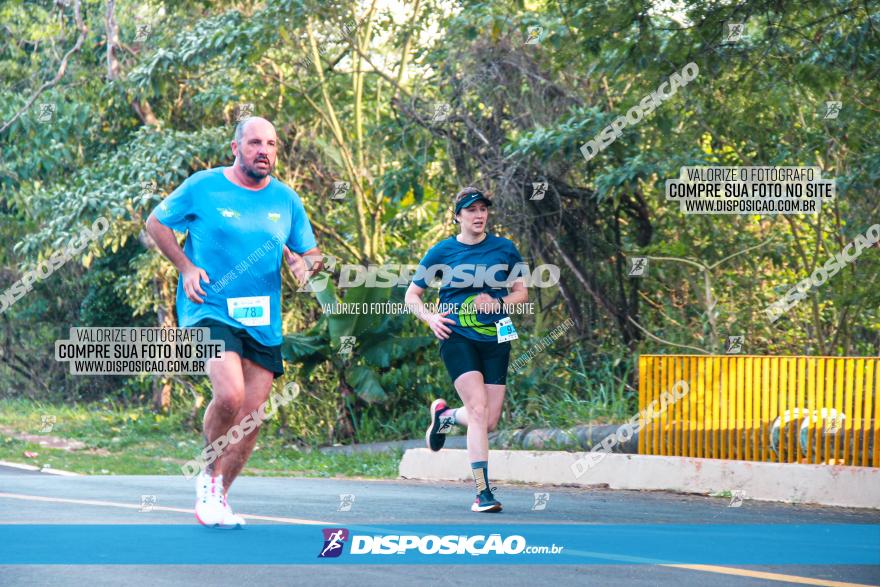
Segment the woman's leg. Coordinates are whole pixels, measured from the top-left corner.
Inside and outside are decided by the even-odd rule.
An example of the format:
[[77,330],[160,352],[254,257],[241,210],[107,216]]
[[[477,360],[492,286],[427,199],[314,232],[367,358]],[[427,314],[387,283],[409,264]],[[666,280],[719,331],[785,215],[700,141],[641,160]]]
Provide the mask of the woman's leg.
[[[464,406],[455,410],[435,408],[436,400],[432,407],[433,425],[428,431],[428,442],[433,450],[437,450],[433,431],[439,420],[448,418],[455,424],[467,426],[467,450],[477,493],[477,498],[471,508],[474,512],[495,512],[501,510],[501,503],[495,499],[489,486],[488,467],[488,429],[496,425],[500,415],[504,394],[504,379],[507,365],[506,348],[499,349],[494,345],[483,345],[461,338],[441,344],[441,354],[453,380],[457,392]],[[484,370],[493,379],[490,408],[490,391],[484,380]]]
[[469,459],[472,463],[487,461],[488,454],[489,399],[482,373],[476,371],[469,371],[459,376],[455,381],[454,385],[465,407],[456,410],[455,415],[456,423],[467,427],[467,447]]
[[[506,388],[506,385],[496,385],[484,384],[487,391],[488,405],[487,432],[491,432],[495,430],[502,414]],[[449,408],[455,412],[446,412],[450,415],[454,415],[455,424],[464,427],[468,427],[468,411],[466,406],[455,408]]]
[[486,384],[488,399],[488,409],[487,430],[490,432],[496,429],[502,413],[503,406],[505,395],[506,385],[500,385]]

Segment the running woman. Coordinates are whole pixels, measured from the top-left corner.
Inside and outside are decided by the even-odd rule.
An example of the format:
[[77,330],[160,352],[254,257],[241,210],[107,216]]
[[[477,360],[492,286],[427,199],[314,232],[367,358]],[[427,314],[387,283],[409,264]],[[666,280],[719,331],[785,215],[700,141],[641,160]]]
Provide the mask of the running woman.
[[[147,221],[147,230],[161,251],[180,271],[176,307],[180,327],[210,327],[211,338],[225,340],[225,352],[207,365],[214,396],[203,417],[206,447],[222,436],[267,400],[274,379],[283,375],[281,320],[281,262],[284,257],[297,280],[302,282],[321,268],[320,253],[302,202],[294,190],[270,175],[275,166],[278,140],[273,124],[261,117],[249,117],[237,125],[231,147],[234,161],[231,167],[219,167],[195,173],[158,205]],[[245,520],[234,514],[226,499],[229,488],[251,455],[258,437],[257,429],[234,444],[229,443],[218,458],[197,476],[195,518],[206,526],[242,526]],[[173,231],[188,232],[184,248],[180,247]]]
[[[510,351],[510,341],[518,337],[503,306],[527,302],[528,295],[523,278],[514,280],[509,290],[504,287],[522,258],[514,244],[508,239],[491,234],[486,230],[491,200],[477,188],[468,187],[461,190],[454,198],[454,218],[461,232],[434,245],[421,260],[419,271],[409,286],[405,299],[416,315],[426,323],[440,341],[440,354],[463,405],[452,410],[443,399],[435,399],[430,407],[430,424],[426,433],[426,443],[431,450],[438,451],[443,447],[446,433],[455,425],[467,426],[467,448],[477,495],[471,509],[475,512],[501,512],[502,504],[494,498],[488,475],[488,432],[495,429],[502,411]],[[438,275],[437,266],[444,266],[440,294],[441,308],[455,308],[436,313],[430,312],[421,299],[429,283]]]

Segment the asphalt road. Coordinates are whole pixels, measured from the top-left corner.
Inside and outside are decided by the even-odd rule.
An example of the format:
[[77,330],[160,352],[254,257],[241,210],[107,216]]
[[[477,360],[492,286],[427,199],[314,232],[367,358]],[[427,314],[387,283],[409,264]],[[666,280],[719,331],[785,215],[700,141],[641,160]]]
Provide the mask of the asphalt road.
[[[724,587],[730,585],[880,585],[880,565],[804,565],[675,567],[649,564],[617,565],[340,565],[263,565],[0,565],[0,585],[171,585],[207,583],[213,585],[355,585],[359,587],[403,585],[538,585],[659,585]],[[390,525],[395,524],[486,524],[487,516],[470,513],[470,484],[405,481],[240,477],[230,493],[230,504],[252,524]],[[504,504],[504,513],[491,515],[493,525],[557,524],[880,524],[880,511],[779,504],[745,501],[738,507],[729,507],[730,499],[662,493],[524,486],[500,486],[497,494]],[[193,524],[194,484],[180,476],[97,476],[63,477],[0,468],[0,524]],[[536,491],[550,495],[545,510],[533,510]],[[339,511],[341,493],[354,495],[350,511]],[[156,496],[152,511],[141,511],[142,495]]]

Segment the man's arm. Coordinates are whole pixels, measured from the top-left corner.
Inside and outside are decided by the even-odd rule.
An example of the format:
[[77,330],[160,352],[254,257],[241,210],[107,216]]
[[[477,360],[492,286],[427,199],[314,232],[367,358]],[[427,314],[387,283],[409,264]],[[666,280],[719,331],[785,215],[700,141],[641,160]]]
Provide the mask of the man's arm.
[[301,285],[307,283],[310,278],[322,270],[324,266],[323,261],[323,256],[317,246],[300,254],[293,253],[286,245],[282,251],[286,261],[294,276]]
[[199,295],[208,295],[201,287],[200,279],[210,283],[207,273],[202,269],[193,265],[179,245],[172,229],[164,225],[151,214],[147,220],[146,225],[147,232],[155,242],[160,251],[176,267],[183,277],[184,290],[188,298],[197,303],[203,303],[203,299]]

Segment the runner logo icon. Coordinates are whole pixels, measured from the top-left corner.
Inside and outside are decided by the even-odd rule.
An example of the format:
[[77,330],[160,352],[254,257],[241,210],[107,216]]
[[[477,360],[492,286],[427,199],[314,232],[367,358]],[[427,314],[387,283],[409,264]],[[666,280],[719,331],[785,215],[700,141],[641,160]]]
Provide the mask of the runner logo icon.
[[339,557],[342,553],[344,543],[348,540],[349,532],[346,528],[324,528],[322,531],[324,536],[323,549],[319,554],[318,558],[330,558]]

